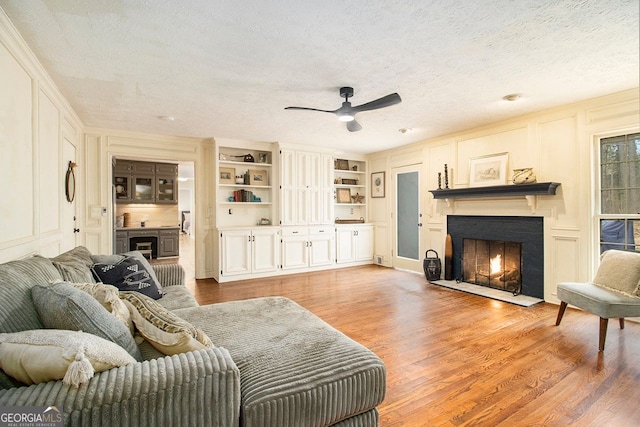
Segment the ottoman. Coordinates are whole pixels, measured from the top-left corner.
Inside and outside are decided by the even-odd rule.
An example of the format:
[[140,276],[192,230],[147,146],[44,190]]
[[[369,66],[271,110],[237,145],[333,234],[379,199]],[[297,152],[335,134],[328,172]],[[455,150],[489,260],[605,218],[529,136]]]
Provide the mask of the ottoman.
[[215,345],[226,348],[240,371],[241,385],[240,424],[245,427],[266,426],[289,426],[304,427],[337,425],[342,426],[377,426],[379,421],[376,406],[383,401],[386,387],[386,369],[383,363],[374,353],[332,327],[310,312],[289,299],[281,297],[267,297],[174,310],[174,313],[205,331]]

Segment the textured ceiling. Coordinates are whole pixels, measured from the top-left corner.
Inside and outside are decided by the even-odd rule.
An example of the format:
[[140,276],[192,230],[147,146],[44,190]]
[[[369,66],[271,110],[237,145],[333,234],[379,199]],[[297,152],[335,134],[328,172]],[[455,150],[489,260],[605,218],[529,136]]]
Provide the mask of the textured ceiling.
[[[86,125],[100,127],[194,137],[215,137],[324,146],[350,152],[373,152],[563,104],[637,87],[639,83],[639,0],[491,0],[471,1],[449,0],[307,0],[249,1],[163,0],[92,1],[82,0],[0,0],[0,4]],[[334,110],[341,105],[338,87],[354,86],[353,105],[358,105],[397,91],[404,102],[384,109],[361,113],[356,117],[364,130],[350,134],[334,115],[318,112],[283,110],[288,105]],[[502,96],[513,93],[523,94],[518,102],[503,102]],[[176,117],[172,122],[160,120],[159,115]],[[399,133],[400,128],[413,128],[413,132]]]

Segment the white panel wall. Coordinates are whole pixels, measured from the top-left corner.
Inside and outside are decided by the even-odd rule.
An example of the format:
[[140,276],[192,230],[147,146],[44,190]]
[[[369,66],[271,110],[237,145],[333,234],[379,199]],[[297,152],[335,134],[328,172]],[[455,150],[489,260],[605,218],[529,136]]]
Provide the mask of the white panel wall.
[[1,164],[0,169],[0,182],[11,183],[4,188],[0,211],[2,219],[0,231],[0,245],[6,246],[17,243],[20,239],[27,239],[34,235],[34,185],[32,115],[32,81],[28,73],[16,60],[4,45],[0,45],[0,68],[3,76],[0,80],[0,131]]
[[[448,164],[450,189],[468,187],[469,158],[504,152],[509,152],[508,176],[510,180],[514,168],[533,167],[540,182],[552,181],[562,183],[555,196],[538,196],[534,207],[530,206],[524,197],[481,199],[455,199],[450,206],[442,200],[435,201],[430,193],[426,196],[427,232],[422,234],[424,248],[433,248],[443,257],[447,215],[479,215],[540,216],[544,218],[545,264],[545,300],[556,303],[556,284],[561,281],[589,281],[593,276],[598,257],[597,236],[593,215],[596,211],[595,176],[597,169],[595,152],[598,137],[640,131],[639,90],[635,89],[529,115],[371,155],[368,160],[376,172],[385,164],[387,176],[392,167],[423,162],[427,190],[437,189],[437,172],[443,173],[444,163]],[[376,239],[375,253],[389,253],[393,240],[391,235],[389,239]],[[384,201],[385,206],[374,206],[376,212],[388,212],[395,197],[391,187]],[[392,221],[379,219],[378,227],[391,229]]]
[[38,220],[40,227],[40,233],[54,232],[60,229],[60,216],[58,209],[45,209],[44,207],[56,207],[61,205],[61,196],[66,197],[59,190],[63,185],[59,168],[49,166],[61,164],[60,153],[60,128],[59,111],[54,104],[43,91],[39,91],[38,106],[38,165],[47,166],[38,168],[38,185],[36,189],[38,200],[38,206],[42,207],[39,211]]
[[66,202],[64,195],[64,175],[67,169],[61,158],[62,129],[70,142],[76,143],[82,124],[41,65],[4,14],[0,11],[0,180],[3,184],[3,196],[0,200],[0,262],[39,253],[45,256],[52,256],[59,253],[65,239],[61,227],[61,213]]

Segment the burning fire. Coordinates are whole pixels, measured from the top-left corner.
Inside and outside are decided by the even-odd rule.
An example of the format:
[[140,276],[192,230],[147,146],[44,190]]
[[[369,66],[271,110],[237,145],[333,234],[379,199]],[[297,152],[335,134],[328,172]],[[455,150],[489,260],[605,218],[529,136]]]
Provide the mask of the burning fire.
[[500,273],[502,269],[501,255],[499,253],[498,255],[490,260],[490,264],[491,274],[493,275],[497,273]]

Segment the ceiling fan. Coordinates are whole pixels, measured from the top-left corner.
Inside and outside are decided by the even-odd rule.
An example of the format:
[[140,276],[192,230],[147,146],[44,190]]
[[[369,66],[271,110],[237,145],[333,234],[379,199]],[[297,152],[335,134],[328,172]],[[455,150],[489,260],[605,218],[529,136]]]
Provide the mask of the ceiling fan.
[[341,107],[335,110],[326,110],[303,107],[286,107],[285,109],[318,111],[332,113],[336,114],[339,120],[345,122],[347,129],[351,132],[355,132],[362,129],[361,125],[355,120],[355,115],[360,112],[373,110],[383,108],[397,104],[401,102],[400,96],[396,93],[391,94],[370,102],[357,106],[352,106],[348,99],[353,96],[353,87],[342,87],[340,90],[340,96],[345,98],[345,101],[343,102]]

